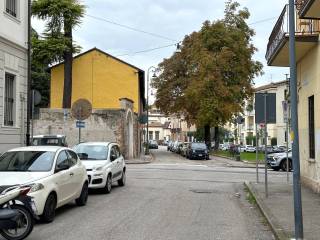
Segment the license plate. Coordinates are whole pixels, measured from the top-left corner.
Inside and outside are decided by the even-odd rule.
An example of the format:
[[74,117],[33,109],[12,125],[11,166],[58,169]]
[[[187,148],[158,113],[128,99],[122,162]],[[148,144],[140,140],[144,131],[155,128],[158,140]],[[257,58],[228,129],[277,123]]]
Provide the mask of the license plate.
[[202,157],[204,155],[200,154],[198,156]]

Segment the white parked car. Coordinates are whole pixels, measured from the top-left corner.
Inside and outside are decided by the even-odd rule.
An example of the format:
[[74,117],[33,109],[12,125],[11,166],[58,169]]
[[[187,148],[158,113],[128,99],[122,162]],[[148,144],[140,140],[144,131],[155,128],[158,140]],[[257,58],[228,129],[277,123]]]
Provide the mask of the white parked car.
[[251,145],[246,145],[245,150],[245,152],[252,152],[250,153],[256,152],[256,147],[255,147]]
[[84,166],[74,151],[68,148],[55,146],[34,146],[32,147],[25,147],[13,149],[2,154],[0,158],[0,187],[1,191],[11,186],[18,185],[30,185],[31,189],[28,195],[34,198],[36,209],[36,214],[41,217],[43,221],[50,222],[54,220],[55,214],[55,209],[75,200],[77,205],[82,206],[86,204],[88,196],[88,177]]
[[126,181],[126,167],[125,163],[124,158],[121,154],[119,145],[115,143],[105,142],[87,142],[75,146],[74,149],[82,161],[86,168],[89,179],[89,188],[102,189],[106,193],[110,193],[112,187],[112,183],[117,182],[120,186],[124,186]]

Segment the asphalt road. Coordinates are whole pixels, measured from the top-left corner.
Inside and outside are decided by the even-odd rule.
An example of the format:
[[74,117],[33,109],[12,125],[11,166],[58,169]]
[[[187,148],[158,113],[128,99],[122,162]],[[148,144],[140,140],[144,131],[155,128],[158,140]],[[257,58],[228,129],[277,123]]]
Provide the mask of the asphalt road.
[[[97,192],[91,192],[89,198],[87,206],[83,207],[77,207],[73,203],[58,210],[56,220],[50,224],[37,224],[34,230],[28,239],[33,240],[93,240],[97,239],[116,240],[216,240],[220,239],[235,240],[265,240],[274,239],[272,232],[256,207],[249,202],[243,184],[244,180],[255,180],[255,170],[248,168],[236,168],[226,167],[220,162],[215,165],[214,160],[193,162],[162,149],[152,151],[156,159],[152,164],[142,165],[128,165],[127,185],[123,187],[114,186],[111,194],[107,195]],[[270,172],[270,181],[285,181],[285,173]]]

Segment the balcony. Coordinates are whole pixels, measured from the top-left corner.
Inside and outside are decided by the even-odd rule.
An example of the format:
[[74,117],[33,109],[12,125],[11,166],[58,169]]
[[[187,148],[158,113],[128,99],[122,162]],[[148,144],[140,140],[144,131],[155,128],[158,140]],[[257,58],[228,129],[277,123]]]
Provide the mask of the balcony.
[[320,0],[296,0],[297,9],[301,18],[310,19],[320,19]]
[[[270,36],[267,48],[266,59],[269,66],[274,66],[289,67],[289,8],[287,4],[283,10]],[[296,49],[296,58],[298,62],[302,57],[312,48],[317,45],[319,36],[320,28],[320,21],[312,19],[299,19],[296,11],[295,27]]]

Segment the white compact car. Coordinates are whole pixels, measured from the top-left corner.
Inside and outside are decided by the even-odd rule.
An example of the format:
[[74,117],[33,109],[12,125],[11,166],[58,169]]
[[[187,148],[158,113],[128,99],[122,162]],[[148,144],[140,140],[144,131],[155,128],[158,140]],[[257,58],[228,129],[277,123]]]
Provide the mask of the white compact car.
[[75,200],[78,206],[82,206],[86,204],[88,196],[88,179],[85,168],[75,152],[69,148],[53,146],[34,146],[32,147],[25,147],[13,149],[2,154],[0,158],[0,191],[15,185],[30,185],[32,190],[27,194],[34,198],[36,209],[36,214],[40,216],[43,221],[50,222],[54,220],[55,214],[55,209]]
[[126,181],[126,167],[125,163],[124,158],[121,154],[120,150],[119,145],[115,143],[105,142],[89,142],[85,143],[82,143],[74,147],[75,152],[76,152],[82,161],[86,168],[89,180],[89,188],[102,189],[106,193],[110,193],[112,187],[112,183],[117,182],[120,186],[124,186]]

